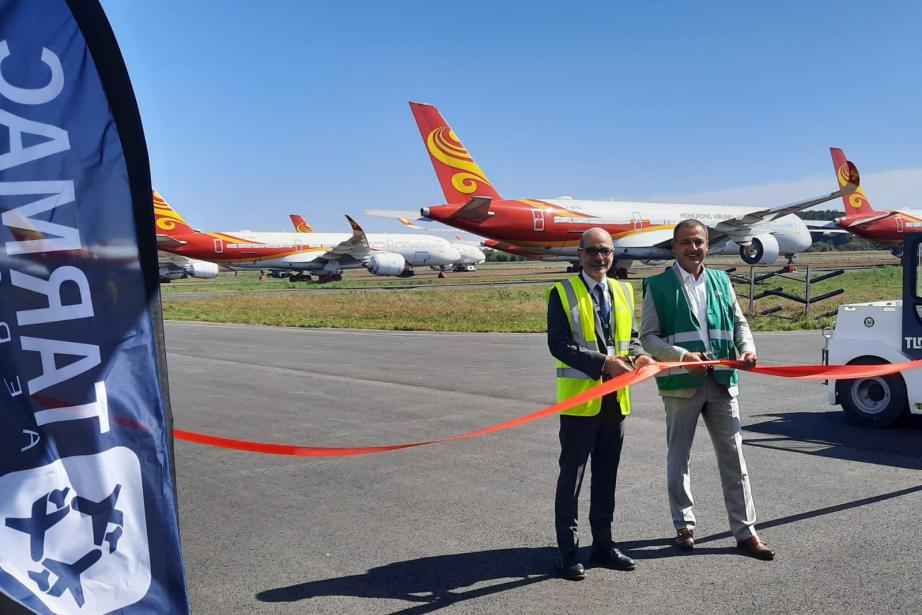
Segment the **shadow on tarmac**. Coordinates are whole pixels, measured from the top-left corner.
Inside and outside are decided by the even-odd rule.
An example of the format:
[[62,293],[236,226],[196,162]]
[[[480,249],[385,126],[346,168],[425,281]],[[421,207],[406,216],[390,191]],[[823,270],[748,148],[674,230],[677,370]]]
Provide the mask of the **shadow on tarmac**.
[[[552,547],[537,548],[516,548],[436,556],[394,563],[370,569],[365,574],[307,582],[260,592],[255,596],[261,602],[293,602],[323,596],[349,596],[361,598],[392,599],[420,603],[397,612],[404,615],[428,613],[459,602],[533,584],[557,577],[557,550]],[[686,552],[672,548],[672,537],[618,542],[619,546],[633,558],[639,560],[669,557],[690,557],[706,555],[739,555],[734,546],[720,547],[703,547],[706,543],[732,538],[730,531],[696,538],[694,551]],[[762,522],[758,528],[767,529],[875,503],[922,491],[922,485]],[[581,561],[588,562],[589,550],[580,549]],[[467,587],[484,582],[490,585],[463,591]]]
[[[398,612],[406,615],[426,613],[460,602],[544,581],[555,576],[554,564],[557,557],[557,549],[549,547],[539,548],[516,548],[429,557],[394,563],[370,569],[364,574],[303,583],[264,591],[257,594],[256,598],[263,602],[292,602],[322,596],[351,596],[363,598],[394,599],[421,603]],[[490,585],[462,591],[467,587],[486,582]]]
[[918,470],[922,468],[922,417],[913,416],[889,428],[872,428],[859,426],[848,422],[843,411],[829,412],[797,412],[756,415],[750,418],[772,417],[762,422],[743,427],[745,431],[763,434],[776,437],[743,439],[746,445],[783,451]]
[[[761,530],[789,524],[816,517],[836,513],[841,511],[868,505],[916,493],[922,492],[922,484],[913,487],[830,506],[757,523],[757,527]],[[695,552],[698,552],[698,544],[729,538],[733,535],[728,531],[717,534],[695,539]],[[735,547],[730,550],[736,553]]]

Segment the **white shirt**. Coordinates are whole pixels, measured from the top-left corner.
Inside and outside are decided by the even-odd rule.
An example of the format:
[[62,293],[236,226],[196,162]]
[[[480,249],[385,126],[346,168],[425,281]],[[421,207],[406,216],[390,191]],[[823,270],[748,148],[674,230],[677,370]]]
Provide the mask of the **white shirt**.
[[[601,283],[595,280],[584,271],[581,271],[581,275],[588,286],[590,293],[595,301],[597,296],[595,288],[601,285],[603,296],[605,297],[610,309],[613,305],[609,291],[609,286],[607,282],[607,277],[603,275]],[[600,310],[603,306],[599,306]]]
[[705,347],[710,348],[709,341],[707,317],[707,312],[708,302],[706,281],[707,277],[703,267],[697,280],[694,275],[689,273],[675,262],[674,267],[679,274],[691,312],[697,320]]

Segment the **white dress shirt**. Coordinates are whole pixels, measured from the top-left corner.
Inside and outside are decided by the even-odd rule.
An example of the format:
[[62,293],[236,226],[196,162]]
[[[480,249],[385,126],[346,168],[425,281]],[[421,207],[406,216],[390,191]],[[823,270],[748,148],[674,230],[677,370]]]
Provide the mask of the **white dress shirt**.
[[689,273],[675,262],[673,266],[677,271],[680,277],[691,312],[697,320],[703,341],[706,348],[710,348],[709,339],[707,317],[708,298],[707,295],[707,276],[703,267],[697,280],[694,275]]
[[[598,286],[602,286],[602,292],[610,309],[614,306],[611,299],[609,285],[607,282],[607,277],[603,275],[601,282],[596,281],[584,271],[581,271],[581,275],[588,286],[590,293],[594,300],[597,296],[595,288]],[[605,306],[598,306],[601,309]]]

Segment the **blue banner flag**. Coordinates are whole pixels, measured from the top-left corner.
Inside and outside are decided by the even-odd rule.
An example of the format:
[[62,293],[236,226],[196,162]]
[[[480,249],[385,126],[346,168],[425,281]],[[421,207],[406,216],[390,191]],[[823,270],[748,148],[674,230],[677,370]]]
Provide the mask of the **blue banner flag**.
[[163,345],[149,164],[137,106],[115,38],[97,0],[0,0],[0,435],[0,592],[38,613],[188,613],[172,471],[172,438]]

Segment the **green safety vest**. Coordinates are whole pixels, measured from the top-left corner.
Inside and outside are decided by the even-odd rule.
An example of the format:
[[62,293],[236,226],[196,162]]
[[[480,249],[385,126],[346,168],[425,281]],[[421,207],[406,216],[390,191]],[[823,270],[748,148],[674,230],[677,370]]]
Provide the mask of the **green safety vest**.
[[[549,301],[552,289],[557,289],[558,296],[567,318],[574,343],[585,349],[599,352],[595,328],[595,311],[592,299],[584,281],[578,275],[557,283],[547,290],[546,297]],[[615,281],[609,278],[608,282],[612,300],[613,342],[617,356],[628,356],[632,325],[632,317],[634,308],[633,289],[630,284]],[[564,401],[589,389],[602,382],[601,378],[596,380],[557,359],[556,364],[557,402]],[[599,414],[601,407],[600,397],[560,413],[575,416],[593,416]],[[630,414],[630,402],[629,389],[625,387],[616,392],[622,415]]]
[[[715,359],[737,359],[737,351],[734,341],[734,293],[727,274],[722,271],[705,268],[707,299],[706,317],[709,346],[705,346],[699,325],[695,322],[678,273],[671,268],[663,273],[647,278],[644,285],[644,293],[651,292],[660,322],[660,335],[666,342],[692,352],[710,352]],[[697,389],[706,379],[708,374],[692,374],[683,368],[674,368],[658,374],[656,378],[659,392],[683,389]],[[737,370],[722,366],[714,366],[713,375],[720,384],[727,387],[735,386],[739,380]]]

